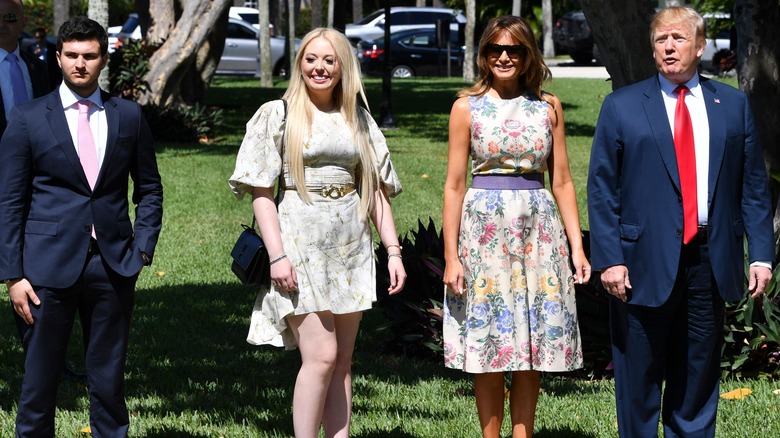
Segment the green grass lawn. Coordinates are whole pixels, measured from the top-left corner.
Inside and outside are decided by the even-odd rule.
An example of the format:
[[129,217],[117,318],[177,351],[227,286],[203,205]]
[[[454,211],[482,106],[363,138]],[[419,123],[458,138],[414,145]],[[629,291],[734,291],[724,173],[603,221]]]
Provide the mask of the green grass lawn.
[[[255,80],[217,78],[208,100],[225,109],[228,123],[211,145],[160,144],[158,157],[165,189],[164,227],[153,267],[144,271],[139,280],[127,372],[127,398],[132,417],[131,437],[291,437],[291,392],[299,362],[299,354],[269,347],[254,347],[244,342],[255,293],[239,285],[230,271],[229,251],[242,223],[251,219],[249,201],[237,202],[226,186],[247,121],[259,104],[282,95],[284,83],[262,91]],[[444,368],[441,362],[428,362],[386,355],[380,350],[382,316],[375,310],[366,313],[355,355],[353,436],[365,438],[397,437],[406,438],[478,437],[478,426],[470,377]],[[438,229],[446,164],[447,119],[455,91],[464,85],[455,79],[394,81],[393,112],[399,127],[385,133],[405,190],[393,203],[400,234],[416,228],[417,220],[433,217]],[[593,381],[545,375],[539,404],[536,429],[538,437],[616,437],[613,384],[608,380]],[[585,188],[590,142],[601,103],[611,84],[600,80],[559,79],[547,87],[564,101],[570,155],[585,229]],[[754,393],[742,400],[721,400],[717,437],[780,437],[780,396],[772,393],[780,384],[772,380],[726,381],[722,390],[749,387]],[[7,294],[1,293],[0,304],[5,315],[0,321],[0,402],[0,437],[11,437],[22,370],[22,354],[10,316]],[[85,388],[73,380],[65,380],[59,393],[57,437],[75,437],[88,423],[88,401]],[[366,80],[372,111],[378,117],[381,81]],[[78,334],[68,355],[77,368],[83,368]]]

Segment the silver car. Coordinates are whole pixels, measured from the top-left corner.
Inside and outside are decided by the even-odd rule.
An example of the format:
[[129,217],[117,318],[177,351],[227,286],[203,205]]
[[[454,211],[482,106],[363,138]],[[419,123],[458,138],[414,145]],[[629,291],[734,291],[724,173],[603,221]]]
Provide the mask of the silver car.
[[[253,25],[245,21],[233,18],[229,18],[224,49],[216,71],[217,74],[259,74],[259,53],[258,30]],[[285,37],[274,36],[270,38],[272,69],[274,75],[280,75],[284,73]],[[300,45],[300,40],[296,38],[296,51]]]
[[[451,20],[450,30],[457,33],[459,24],[465,24],[467,20],[461,11],[449,8],[429,7],[391,7],[391,28],[389,32],[393,33],[403,30],[425,28],[435,28],[438,19]],[[384,37],[385,17],[385,9],[380,9],[370,14],[357,23],[346,25],[345,34],[354,46],[362,40],[372,40]]]

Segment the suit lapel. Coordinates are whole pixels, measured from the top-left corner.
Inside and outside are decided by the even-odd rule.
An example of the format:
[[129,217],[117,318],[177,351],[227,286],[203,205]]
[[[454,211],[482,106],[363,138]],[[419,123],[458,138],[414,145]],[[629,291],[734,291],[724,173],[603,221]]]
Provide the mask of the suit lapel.
[[709,129],[709,160],[708,183],[708,205],[712,206],[713,193],[718,179],[718,175],[723,159],[725,151],[726,123],[724,114],[717,93],[717,89],[711,81],[701,77],[701,87],[707,114]]
[[97,188],[102,181],[110,160],[115,150],[118,137],[121,114],[118,109],[115,101],[110,94],[101,91],[101,97],[103,102],[107,125],[107,136],[105,153],[98,177],[96,184]]
[[85,174],[71,136],[60,97],[58,91],[50,93],[47,97],[47,111],[46,118],[53,133],[65,156],[72,167],[79,180],[89,189],[89,184]]
[[643,105],[655,142],[665,166],[668,174],[678,191],[680,191],[680,182],[678,166],[674,145],[673,136],[667,115],[666,109],[657,77],[648,81],[648,86],[645,91]]

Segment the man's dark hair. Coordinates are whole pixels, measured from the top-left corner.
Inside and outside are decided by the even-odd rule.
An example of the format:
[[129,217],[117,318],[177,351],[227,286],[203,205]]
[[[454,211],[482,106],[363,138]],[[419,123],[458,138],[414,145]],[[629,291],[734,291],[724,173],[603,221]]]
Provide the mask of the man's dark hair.
[[61,53],[63,42],[76,41],[98,41],[102,55],[106,55],[108,48],[108,37],[105,29],[98,22],[83,16],[79,16],[68,20],[62,24],[58,32],[57,47],[57,51]]

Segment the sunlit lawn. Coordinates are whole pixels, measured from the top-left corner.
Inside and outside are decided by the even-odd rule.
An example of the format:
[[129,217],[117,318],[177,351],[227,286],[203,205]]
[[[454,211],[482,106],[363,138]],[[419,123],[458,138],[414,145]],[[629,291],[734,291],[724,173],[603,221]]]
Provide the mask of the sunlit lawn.
[[[281,95],[284,83],[270,90],[260,90],[253,79],[218,78],[210,92],[209,103],[225,108],[229,124],[211,145],[160,144],[158,156],[165,189],[165,225],[153,267],[143,272],[139,281],[127,373],[128,404],[132,413],[131,437],[292,437],[290,414],[292,387],[299,362],[298,353],[267,347],[253,347],[244,342],[254,293],[238,284],[229,270],[229,251],[242,223],[250,219],[249,201],[237,202],[226,186],[247,121],[259,104]],[[381,349],[382,336],[375,329],[383,321],[376,310],[366,313],[355,356],[355,388],[353,436],[365,438],[397,437],[408,438],[477,437],[478,425],[469,376],[444,369],[441,364],[385,355]],[[403,234],[431,216],[439,228],[446,159],[447,118],[454,94],[463,84],[456,79],[394,81],[392,108],[398,128],[385,133],[405,190],[393,203],[399,230]],[[593,381],[545,375],[539,404],[536,437],[616,437],[613,384],[610,380]],[[585,205],[585,184],[591,138],[602,99],[611,90],[608,81],[560,79],[548,86],[564,102],[569,151],[581,206]],[[780,384],[771,380],[726,381],[724,391],[746,386],[754,393],[743,400],[721,400],[718,421],[718,437],[780,437],[780,395],[771,394]],[[10,317],[7,295],[3,292],[0,346],[0,437],[11,436],[21,376],[22,355]],[[86,389],[70,379],[60,387],[57,437],[79,436],[79,430],[88,424]],[[380,80],[367,80],[372,111],[378,118],[380,105]],[[77,335],[69,356],[77,368],[83,368]],[[585,210],[580,210],[587,229]]]

